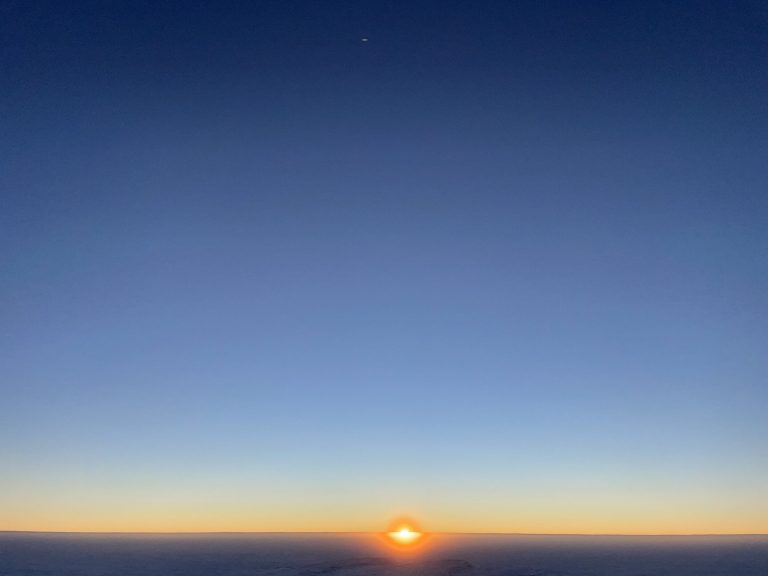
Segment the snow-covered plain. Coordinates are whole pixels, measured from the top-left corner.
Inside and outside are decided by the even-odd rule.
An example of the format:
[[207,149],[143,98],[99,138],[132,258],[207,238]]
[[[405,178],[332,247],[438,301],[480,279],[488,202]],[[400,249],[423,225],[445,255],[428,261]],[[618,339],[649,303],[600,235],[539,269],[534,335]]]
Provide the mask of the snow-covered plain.
[[388,549],[377,536],[365,534],[218,534],[178,535],[159,534],[125,535],[14,533],[0,533],[0,576],[334,576],[768,576],[768,536],[659,537],[491,535],[434,535],[420,550],[405,552]]

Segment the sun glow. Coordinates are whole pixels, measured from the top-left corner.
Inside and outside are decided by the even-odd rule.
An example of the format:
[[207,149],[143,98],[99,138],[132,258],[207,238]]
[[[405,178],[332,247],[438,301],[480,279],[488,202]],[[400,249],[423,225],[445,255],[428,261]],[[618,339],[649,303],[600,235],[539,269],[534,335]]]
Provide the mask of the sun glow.
[[385,534],[387,541],[391,544],[398,548],[412,548],[421,543],[425,539],[426,534],[417,529],[414,523],[409,521],[401,521],[393,524]]
[[407,545],[412,543],[419,538],[420,538],[421,534],[410,529],[406,527],[404,527],[396,531],[388,533],[391,538],[401,544]]

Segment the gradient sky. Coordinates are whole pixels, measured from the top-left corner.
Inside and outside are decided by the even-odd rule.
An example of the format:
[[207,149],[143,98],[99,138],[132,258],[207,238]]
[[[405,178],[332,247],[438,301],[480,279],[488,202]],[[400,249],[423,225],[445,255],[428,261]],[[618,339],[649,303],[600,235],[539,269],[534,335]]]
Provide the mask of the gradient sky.
[[764,2],[476,2],[470,1],[0,2],[0,530],[379,530],[394,514],[411,513],[432,530],[625,533],[768,532],[768,9]]

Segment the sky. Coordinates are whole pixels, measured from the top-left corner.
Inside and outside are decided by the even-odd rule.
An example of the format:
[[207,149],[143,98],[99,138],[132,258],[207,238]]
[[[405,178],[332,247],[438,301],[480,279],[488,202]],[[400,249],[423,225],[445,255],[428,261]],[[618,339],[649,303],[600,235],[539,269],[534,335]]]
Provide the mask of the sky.
[[362,531],[383,529],[392,517],[407,513],[433,531],[576,533],[768,533],[768,161],[768,8],[761,1],[695,2],[445,1],[61,2],[1,0],[0,5],[0,530],[89,531]]

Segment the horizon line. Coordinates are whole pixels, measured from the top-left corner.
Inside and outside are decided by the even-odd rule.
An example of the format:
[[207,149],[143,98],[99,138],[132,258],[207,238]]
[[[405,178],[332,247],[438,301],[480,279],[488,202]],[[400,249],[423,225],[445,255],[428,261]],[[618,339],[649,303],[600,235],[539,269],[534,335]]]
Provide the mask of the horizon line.
[[[321,531],[317,530],[271,531],[108,531],[48,530],[0,530],[0,534],[35,534],[130,535],[248,535],[264,534],[287,535],[293,534],[300,535],[324,535],[343,534],[376,535],[385,531],[374,531],[352,530],[347,531],[333,530]],[[768,533],[720,533],[716,532],[696,533],[606,533],[510,532],[468,532],[446,531],[424,531],[428,534],[433,535],[462,536],[565,536],[588,537],[717,537],[761,536],[768,537]]]

